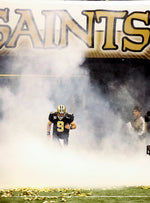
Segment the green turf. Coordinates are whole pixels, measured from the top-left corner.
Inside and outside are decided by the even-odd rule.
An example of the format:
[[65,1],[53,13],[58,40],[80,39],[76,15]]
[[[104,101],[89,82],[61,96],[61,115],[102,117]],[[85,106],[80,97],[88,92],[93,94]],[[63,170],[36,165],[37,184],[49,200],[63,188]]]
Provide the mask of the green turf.
[[137,187],[124,187],[120,188],[104,189],[87,189],[57,188],[24,188],[18,188],[6,190],[0,190],[0,203],[20,203],[24,202],[29,203],[27,202],[38,203],[56,203],[60,202],[77,203],[83,202],[84,203],[134,203],[149,203],[150,201],[150,187],[148,186],[141,186]]

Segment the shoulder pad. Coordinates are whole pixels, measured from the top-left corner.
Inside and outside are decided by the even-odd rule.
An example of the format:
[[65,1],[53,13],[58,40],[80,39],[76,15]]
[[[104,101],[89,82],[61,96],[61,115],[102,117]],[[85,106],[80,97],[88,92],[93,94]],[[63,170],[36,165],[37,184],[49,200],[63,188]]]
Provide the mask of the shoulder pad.
[[69,117],[73,117],[75,116],[71,113],[66,113],[66,116]]
[[73,115],[72,113],[66,113],[66,115],[70,116],[74,116]]
[[49,119],[52,123],[54,119],[57,118],[57,112],[51,112],[49,115],[48,119]]
[[51,112],[50,115],[54,115],[58,113],[56,112]]
[[68,118],[72,120],[74,120],[74,115],[70,113],[66,113],[66,118]]

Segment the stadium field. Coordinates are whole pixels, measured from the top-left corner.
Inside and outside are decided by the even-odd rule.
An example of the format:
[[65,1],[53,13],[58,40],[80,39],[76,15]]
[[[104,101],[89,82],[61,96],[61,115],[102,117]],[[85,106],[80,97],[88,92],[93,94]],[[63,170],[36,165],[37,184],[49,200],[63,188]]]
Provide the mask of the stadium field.
[[80,202],[87,203],[129,203],[146,203],[150,202],[150,186],[141,186],[137,187],[127,187],[103,189],[87,189],[59,188],[24,188],[4,189],[0,189],[0,202],[3,203],[8,203],[6,202],[13,203],[29,202],[38,203],[56,203],[61,202],[76,203]]

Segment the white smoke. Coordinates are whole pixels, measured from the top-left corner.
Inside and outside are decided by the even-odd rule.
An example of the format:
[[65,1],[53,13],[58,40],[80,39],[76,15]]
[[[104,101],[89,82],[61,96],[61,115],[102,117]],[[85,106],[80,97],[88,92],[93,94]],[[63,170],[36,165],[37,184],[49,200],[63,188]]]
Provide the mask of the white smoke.
[[[52,55],[47,52],[37,52],[31,51],[17,53],[14,60],[8,61],[6,69],[8,72],[21,74],[21,77],[15,77],[11,78],[11,86],[4,86],[0,88],[0,99],[2,102],[2,108],[3,116],[0,122],[1,130],[0,145],[0,156],[1,154],[0,165],[1,170],[0,179],[0,187],[33,186],[46,186],[63,187],[67,186],[78,187],[97,187],[148,184],[149,180],[147,176],[149,170],[148,159],[145,154],[145,143],[140,143],[135,145],[127,140],[122,134],[122,121],[120,117],[114,113],[108,101],[102,97],[101,93],[96,86],[92,86],[87,70],[80,67],[84,60],[85,51],[78,45],[63,50],[54,51]],[[69,147],[66,149],[62,149],[53,145],[52,140],[49,140],[46,135],[46,127],[48,120],[48,116],[51,111],[55,111],[58,104],[65,104],[68,112],[74,112],[77,129],[70,132]],[[128,93],[126,89],[120,88],[117,93],[119,101],[123,101],[124,97],[128,95],[131,103],[132,97]]]

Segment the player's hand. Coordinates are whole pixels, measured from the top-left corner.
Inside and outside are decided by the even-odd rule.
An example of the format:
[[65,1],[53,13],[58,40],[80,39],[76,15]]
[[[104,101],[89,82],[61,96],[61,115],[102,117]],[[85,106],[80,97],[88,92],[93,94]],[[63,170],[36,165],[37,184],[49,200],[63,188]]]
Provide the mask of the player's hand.
[[65,128],[69,130],[70,129],[70,125],[67,123],[65,126]]
[[47,136],[51,137],[50,136],[50,132],[47,132]]

